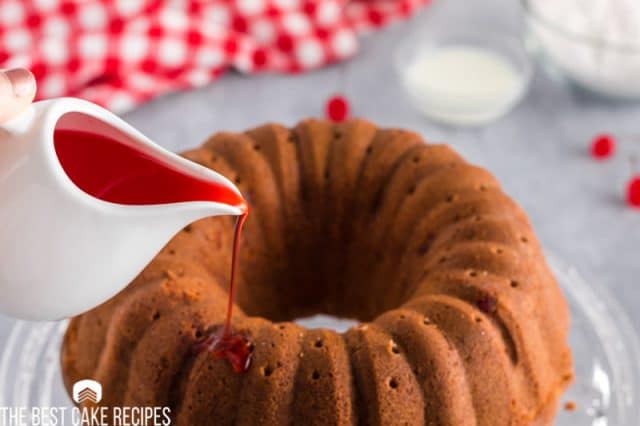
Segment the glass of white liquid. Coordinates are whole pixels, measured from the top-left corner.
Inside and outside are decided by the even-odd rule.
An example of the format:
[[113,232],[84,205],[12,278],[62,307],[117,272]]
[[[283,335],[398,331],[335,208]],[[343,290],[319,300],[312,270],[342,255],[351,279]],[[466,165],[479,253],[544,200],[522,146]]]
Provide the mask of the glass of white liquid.
[[458,126],[479,126],[495,120],[508,112],[522,99],[528,88],[532,73],[531,60],[522,42],[508,33],[492,32],[485,30],[463,32],[442,28],[414,33],[402,42],[396,54],[395,65],[398,75],[411,103],[428,117],[442,123]]

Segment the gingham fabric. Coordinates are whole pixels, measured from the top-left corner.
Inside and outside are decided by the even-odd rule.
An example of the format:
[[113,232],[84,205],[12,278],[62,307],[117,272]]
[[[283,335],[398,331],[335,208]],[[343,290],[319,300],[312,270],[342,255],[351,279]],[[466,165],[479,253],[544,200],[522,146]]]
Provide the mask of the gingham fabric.
[[38,82],[38,99],[71,95],[85,98],[118,112],[124,111],[151,98],[172,91],[205,85],[231,67],[245,73],[264,72],[301,72],[347,58],[355,53],[358,46],[357,33],[379,28],[393,21],[407,17],[428,0],[116,0],[0,0],[0,68],[26,67],[32,70]]

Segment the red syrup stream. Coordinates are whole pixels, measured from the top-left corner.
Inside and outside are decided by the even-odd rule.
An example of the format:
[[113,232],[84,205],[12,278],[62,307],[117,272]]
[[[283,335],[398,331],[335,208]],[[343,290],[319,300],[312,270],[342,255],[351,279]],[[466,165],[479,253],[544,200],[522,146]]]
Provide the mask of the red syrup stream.
[[243,225],[248,214],[248,208],[244,199],[234,191],[224,186],[188,175],[172,168],[159,160],[136,149],[105,136],[83,131],[57,129],[54,133],[54,146],[59,162],[67,175],[79,189],[92,196],[103,201],[126,205],[152,205],[196,201],[206,201],[219,202],[240,208],[243,213],[238,218],[235,225],[227,315],[224,326],[215,330],[204,340],[196,344],[196,352],[208,351],[218,358],[227,360],[237,373],[246,372],[250,365],[252,350],[252,344],[246,337],[232,332],[231,324],[236,286],[236,273],[240,241]]
[[244,223],[248,214],[248,209],[245,205],[244,213],[238,217],[235,225],[232,256],[229,293],[226,321],[223,327],[214,328],[205,339],[196,345],[196,352],[201,352],[205,351],[209,352],[218,358],[225,359],[229,362],[235,372],[240,373],[246,372],[250,366],[253,350],[253,346],[250,340],[243,335],[232,332],[231,324],[236,285],[236,274],[239,250],[239,244]]

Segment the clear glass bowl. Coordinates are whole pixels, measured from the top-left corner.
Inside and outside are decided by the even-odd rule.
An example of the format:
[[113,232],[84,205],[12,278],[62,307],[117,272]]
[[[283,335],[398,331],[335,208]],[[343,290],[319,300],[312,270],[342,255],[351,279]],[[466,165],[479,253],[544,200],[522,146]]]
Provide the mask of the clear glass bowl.
[[[636,426],[640,417],[640,348],[637,337],[629,320],[617,303],[606,290],[582,278],[576,270],[551,256],[549,262],[569,302],[572,318],[570,341],[574,357],[576,378],[571,387],[563,397],[562,406],[567,402],[576,403],[576,410],[570,411],[560,408],[555,425],[560,426]],[[7,340],[0,343],[3,352],[0,359],[0,407],[71,407],[71,403],[63,387],[59,364],[59,350],[66,323],[39,323],[17,322]],[[325,326],[343,329],[352,324],[342,321],[335,322],[327,317],[319,316],[313,319],[304,319],[305,325],[315,327]]]
[[[553,77],[558,80],[566,81],[588,91],[610,99],[633,100],[640,100],[640,46],[637,42],[620,40],[615,41],[598,38],[592,34],[583,34],[564,26],[564,22],[554,22],[533,6],[533,0],[521,0],[524,12],[527,45],[531,52],[539,58],[544,69]],[[580,2],[571,2],[577,6]]]
[[[523,42],[505,30],[481,31],[469,31],[456,29],[461,25],[438,25],[434,22],[425,28],[420,28],[401,41],[394,55],[394,67],[400,83],[408,99],[412,105],[427,117],[441,123],[458,126],[479,126],[495,120],[506,114],[518,104],[527,92],[532,76],[532,61]],[[467,93],[461,92],[453,94],[449,91],[433,87],[426,89],[413,82],[411,68],[419,61],[436,57],[438,53],[453,48],[482,52],[506,64],[512,71],[517,81],[512,89],[505,93],[488,92],[477,98],[478,93]],[[472,77],[473,70],[469,70],[468,81],[475,81]]]

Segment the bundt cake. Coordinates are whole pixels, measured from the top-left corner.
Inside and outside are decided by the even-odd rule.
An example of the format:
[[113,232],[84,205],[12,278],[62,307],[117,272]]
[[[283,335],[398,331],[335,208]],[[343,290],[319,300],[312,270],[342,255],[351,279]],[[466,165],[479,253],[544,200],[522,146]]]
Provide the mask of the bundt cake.
[[[380,129],[363,119],[336,124],[320,120],[307,120],[290,129],[272,123],[243,133],[219,133],[184,156],[234,179],[251,207],[241,245],[237,296],[232,329],[253,342],[252,362],[245,374],[235,373],[227,361],[193,349],[225,320],[234,217],[204,218],[182,230],[129,286],[110,301],[71,321],[62,347],[62,371],[68,390],[80,378],[102,382],[104,406],[170,406],[174,425],[551,425],[560,395],[572,378],[571,356],[567,343],[568,309],[523,211],[502,192],[492,174],[469,164],[447,146],[425,144],[417,134],[402,130]],[[306,329],[291,321],[318,313],[356,319],[361,323],[342,334],[326,329]]]

